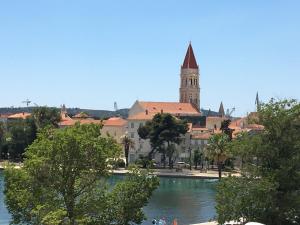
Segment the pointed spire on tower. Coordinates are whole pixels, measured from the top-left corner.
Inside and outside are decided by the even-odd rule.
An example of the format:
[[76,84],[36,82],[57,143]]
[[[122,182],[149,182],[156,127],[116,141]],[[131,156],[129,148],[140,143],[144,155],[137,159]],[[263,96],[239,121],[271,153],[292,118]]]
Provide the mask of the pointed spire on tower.
[[198,69],[198,67],[195,56],[193,52],[193,48],[192,47],[191,42],[190,42],[187,50],[185,58],[183,63],[182,68],[189,69],[187,68],[194,69]]
[[258,91],[256,94],[255,104],[256,106],[256,110],[259,111],[260,110],[260,106],[261,106],[258,94]]
[[225,115],[225,113],[222,101],[221,101],[219,109],[219,116],[224,117]]

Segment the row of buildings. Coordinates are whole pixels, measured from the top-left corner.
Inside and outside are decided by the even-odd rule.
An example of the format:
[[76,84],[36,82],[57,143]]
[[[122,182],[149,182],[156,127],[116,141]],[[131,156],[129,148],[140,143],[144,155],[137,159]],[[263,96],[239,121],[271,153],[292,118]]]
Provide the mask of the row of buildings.
[[[142,156],[146,156],[151,150],[151,146],[149,140],[144,140],[139,137],[138,132],[139,127],[145,125],[146,122],[152,119],[155,114],[160,113],[168,113],[180,119],[185,119],[188,123],[189,128],[187,133],[182,137],[182,141],[180,145],[175,147],[178,149],[176,159],[182,161],[190,157],[190,152],[196,149],[203,150],[209,139],[214,133],[220,132],[221,123],[229,117],[225,114],[223,105],[221,102],[218,114],[214,116],[206,115],[202,114],[200,108],[200,70],[193,51],[192,45],[189,44],[181,69],[180,75],[179,102],[162,102],[136,101],[130,109],[128,118],[113,117],[105,120],[97,120],[84,113],[80,113],[72,117],[68,115],[66,107],[63,105],[61,109],[61,120],[59,124],[61,128],[74,125],[77,122],[84,124],[94,123],[103,125],[102,131],[102,135],[106,136],[108,135],[114,137],[120,144],[122,136],[127,135],[134,141],[134,145],[129,152],[129,162],[133,163]],[[262,126],[255,124],[249,124],[247,117],[241,118],[233,119],[230,125],[234,135],[242,131],[261,130]],[[8,116],[6,119],[25,118],[31,115],[26,112]],[[158,164],[162,162],[161,154],[156,153],[155,160]],[[255,117],[255,112],[250,115]],[[0,119],[5,119],[3,116]]]
[[[60,124],[61,127],[72,125],[77,121],[84,123],[103,123],[102,135],[109,135],[113,137],[121,144],[121,137],[125,135],[129,136],[134,141],[134,145],[129,152],[129,162],[133,163],[142,156],[146,156],[151,150],[151,146],[149,140],[144,140],[139,137],[138,132],[138,128],[153,118],[156,113],[168,113],[180,119],[185,119],[188,123],[189,128],[187,133],[183,136],[181,144],[177,146],[178,150],[177,160],[182,161],[190,157],[190,152],[196,149],[203,150],[209,139],[214,133],[220,132],[221,123],[230,116],[225,114],[222,101],[217,115],[202,115],[200,108],[200,70],[195,57],[191,43],[190,43],[187,50],[183,63],[180,70],[179,102],[140,101],[136,101],[130,109],[128,118],[113,117],[102,121],[93,119],[84,114],[75,116],[71,118],[67,116],[67,111],[63,105],[62,110],[62,120]],[[256,124],[249,124],[248,116],[243,118],[237,118],[232,120],[230,127],[233,131],[233,136],[242,131],[260,130],[264,127]],[[161,154],[155,153],[155,160],[158,164],[162,162]],[[256,116],[255,113],[250,113],[251,118]]]

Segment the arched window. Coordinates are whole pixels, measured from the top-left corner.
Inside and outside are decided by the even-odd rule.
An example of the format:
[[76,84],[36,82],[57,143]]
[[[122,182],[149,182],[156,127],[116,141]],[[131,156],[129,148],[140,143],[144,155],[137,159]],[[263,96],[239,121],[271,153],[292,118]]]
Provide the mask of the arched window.
[[190,78],[190,83],[192,87],[192,78]]

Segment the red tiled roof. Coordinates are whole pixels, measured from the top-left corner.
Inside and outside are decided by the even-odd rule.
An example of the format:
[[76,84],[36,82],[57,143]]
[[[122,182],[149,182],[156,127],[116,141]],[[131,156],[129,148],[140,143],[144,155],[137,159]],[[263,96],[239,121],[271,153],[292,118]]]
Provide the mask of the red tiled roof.
[[144,102],[142,101],[138,103],[144,108],[144,109],[148,111],[148,114],[154,113],[154,114],[163,112],[164,113],[169,113],[173,115],[192,115],[199,116],[200,114],[200,112],[190,103],[169,102]]
[[232,120],[229,126],[229,128],[234,129],[234,127],[242,127],[244,125],[246,118],[241,118],[237,119],[233,121]]
[[190,43],[187,50],[185,58],[183,63],[182,68],[185,68],[198,69],[198,67],[195,56],[194,57],[193,49],[191,43]]
[[10,115],[11,114],[0,114],[0,118],[7,119]]
[[119,117],[113,117],[111,118],[110,118],[106,120],[103,121],[104,126],[125,126],[127,123],[127,121]]
[[24,112],[22,113],[18,113],[11,115],[6,118],[10,119],[25,119],[31,116],[31,113],[28,113]]
[[102,124],[102,121],[100,120],[87,119],[77,120],[67,119],[69,120],[64,120],[59,123],[60,126],[71,126],[75,125],[76,122],[79,122],[81,124]]
[[140,112],[142,113],[139,113],[132,115],[128,117],[128,120],[151,120],[154,116],[156,113],[150,113],[146,114],[145,112]]
[[59,121],[59,126],[72,126],[78,121],[74,120],[70,119],[71,120],[62,120],[60,123]]
[[80,122],[80,124],[102,124],[102,121],[101,120],[87,119],[83,119],[79,121],[77,119],[76,123],[77,121]]

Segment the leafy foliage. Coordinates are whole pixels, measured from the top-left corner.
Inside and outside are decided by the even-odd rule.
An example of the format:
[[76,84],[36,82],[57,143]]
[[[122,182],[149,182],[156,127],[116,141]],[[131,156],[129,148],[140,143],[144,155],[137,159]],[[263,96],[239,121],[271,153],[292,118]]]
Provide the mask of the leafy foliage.
[[197,166],[202,162],[203,158],[203,153],[198,150],[200,149],[196,149],[194,152],[194,156],[193,159],[195,167],[196,170],[197,168]]
[[182,140],[182,136],[188,131],[187,123],[174,117],[170,114],[166,113],[159,113],[154,116],[152,120],[147,122],[144,126],[141,126],[138,130],[139,136],[143,139],[150,139],[151,147],[152,145],[152,150],[151,154],[156,151],[162,153],[164,158],[164,167],[166,164],[166,157],[168,154],[169,161],[169,165],[171,168],[173,164],[172,160],[175,149],[174,144],[180,144]]
[[[124,182],[118,183],[108,197],[109,201],[107,202],[109,203],[105,208],[104,214],[110,215],[108,221],[105,221],[105,224],[128,225],[134,223],[139,225],[145,218],[142,208],[147,204],[148,200],[151,196],[153,191],[156,189],[159,184],[158,178],[153,176],[149,176],[147,172],[142,172],[134,168],[131,174],[126,178]],[[112,210],[115,213],[111,213]]]
[[5,142],[5,132],[6,134],[5,130],[5,126],[4,123],[0,121],[0,157],[1,159],[2,152],[2,148]]
[[128,167],[128,163],[129,151],[130,148],[134,148],[134,142],[131,138],[126,135],[125,135],[121,137],[121,142],[124,147],[125,154],[125,158],[126,162],[125,166]]
[[233,130],[229,128],[229,126],[231,122],[231,120],[229,119],[227,120],[222,121],[220,129],[220,131],[221,129],[223,133],[227,134],[230,140],[232,139],[232,136]]
[[58,127],[58,123],[60,122],[60,115],[59,110],[55,108],[51,108],[43,106],[44,107],[38,107],[33,109],[32,114],[32,116],[38,129],[45,128],[43,127],[49,126]]
[[208,158],[213,160],[217,162],[219,174],[219,179],[221,179],[222,173],[222,168],[225,161],[227,157],[227,144],[228,144],[230,140],[228,135],[224,133],[219,133],[221,134],[216,134],[212,135],[208,141],[208,144],[206,149],[206,153]]
[[[33,224],[58,225],[62,224],[71,225],[102,225],[117,224],[111,222],[116,215],[120,218],[124,217],[126,222],[118,224],[127,225],[131,221],[141,221],[143,217],[141,209],[137,207],[129,215],[121,205],[123,204],[120,191],[131,192],[133,187],[146,185],[144,189],[134,190],[134,193],[141,198],[137,198],[141,202],[131,202],[131,204],[140,206],[146,204],[157,182],[155,178],[145,181],[147,175],[135,173],[131,175],[138,178],[127,181],[123,184],[119,184],[110,192],[103,178],[109,176],[109,161],[120,156],[121,150],[120,146],[111,138],[104,138],[100,136],[100,126],[92,124],[88,125],[75,124],[75,126],[59,130],[51,128],[41,130],[33,144],[29,146],[25,154],[26,158],[24,165],[21,169],[9,168],[5,169],[5,190],[6,202],[8,209],[12,215],[12,224]],[[118,205],[118,208],[107,208],[113,205]],[[143,180],[143,184],[138,182]]]
[[300,150],[300,104],[294,100],[290,100],[276,101],[272,99],[269,103],[261,106],[259,113],[259,120],[264,127],[264,131],[256,134],[243,134],[231,143],[231,150],[243,159],[243,165],[242,176],[237,178],[226,178],[222,180],[218,188],[217,201],[217,206],[218,218],[219,224],[232,219],[237,220],[242,217],[247,221],[255,220],[266,224],[279,225],[291,225],[300,223]]
[[30,118],[24,119],[26,120],[21,119],[10,121],[8,122],[7,127],[7,131],[2,135],[6,138],[3,141],[2,152],[5,156],[9,154],[9,158],[12,159],[18,158],[18,159],[22,158],[26,148],[33,142],[36,137],[36,134],[37,130],[34,121]]

